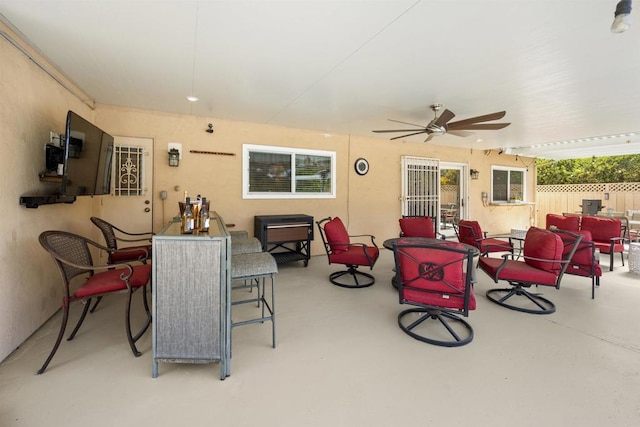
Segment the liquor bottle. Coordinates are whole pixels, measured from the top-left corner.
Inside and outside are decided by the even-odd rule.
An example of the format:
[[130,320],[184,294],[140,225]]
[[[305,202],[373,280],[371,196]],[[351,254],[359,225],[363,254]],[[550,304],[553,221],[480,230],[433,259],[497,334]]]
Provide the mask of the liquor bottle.
[[201,201],[202,202],[199,213],[199,231],[204,232],[208,232],[210,219],[209,214],[207,207],[207,200],[204,196]]
[[185,201],[185,209],[183,214],[181,218],[181,232],[184,234],[192,234],[193,230],[194,223],[193,212],[189,197],[187,197]]

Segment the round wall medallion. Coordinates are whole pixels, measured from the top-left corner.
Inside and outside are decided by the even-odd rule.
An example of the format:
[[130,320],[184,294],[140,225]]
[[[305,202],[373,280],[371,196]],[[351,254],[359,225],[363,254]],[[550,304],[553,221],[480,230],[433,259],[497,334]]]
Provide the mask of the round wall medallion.
[[365,175],[369,170],[369,164],[367,160],[363,158],[358,158],[355,162],[354,166],[355,168],[356,173],[360,175]]

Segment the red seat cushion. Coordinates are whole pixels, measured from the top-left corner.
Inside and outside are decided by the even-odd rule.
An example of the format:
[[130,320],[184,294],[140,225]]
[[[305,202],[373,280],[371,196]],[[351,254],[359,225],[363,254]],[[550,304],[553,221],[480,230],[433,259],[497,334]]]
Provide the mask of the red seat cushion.
[[580,227],[580,216],[567,216],[550,213],[546,215],[546,228],[548,229],[553,226],[559,229],[568,231],[575,232],[579,231]]
[[141,246],[135,246],[123,248],[114,252],[110,254],[112,263],[120,263],[122,262],[139,260],[141,258],[147,257],[149,260],[151,257],[151,253],[152,245],[143,245]]
[[399,219],[399,222],[403,237],[417,237],[434,238],[436,237],[432,220],[430,217],[406,217]]
[[481,253],[494,252],[508,252],[512,250],[512,245],[507,241],[502,240],[494,238],[487,238],[480,241],[480,248]]
[[[86,298],[95,295],[100,295],[105,293],[114,292],[127,289],[124,281],[120,278],[122,274],[128,275],[130,271],[126,268],[110,270],[97,273],[87,279],[87,280],[75,293],[76,298]],[[151,264],[141,264],[133,267],[133,274],[130,279],[130,285],[133,287],[139,287],[147,284],[151,276]]]
[[327,239],[327,243],[330,245],[331,251],[335,254],[347,251],[349,249],[350,239],[346,228],[339,217],[336,217],[326,223],[324,227],[324,231]]
[[531,265],[521,261],[515,260],[507,260],[504,268],[497,274],[498,268],[503,264],[504,260],[500,258],[482,257],[478,261],[480,267],[491,277],[500,280],[537,284],[551,286],[556,286],[557,273],[536,268]]
[[[464,298],[466,282],[466,274],[461,267],[462,261],[451,263],[457,257],[463,258],[464,254],[458,254],[426,248],[402,248],[403,256],[399,257],[400,267],[403,282],[407,282],[407,287],[402,287],[402,300],[433,306],[460,309],[464,308]],[[433,264],[443,266],[443,275],[441,280],[426,279],[420,270],[423,264],[415,260],[427,260]],[[474,310],[476,306],[475,295],[471,291],[468,310]],[[448,245],[464,250],[464,246],[451,241]]]
[[[329,263],[343,264],[348,265],[369,266],[375,263],[379,255],[379,249],[374,246],[368,246],[364,247],[361,245],[348,245],[340,250],[329,255]],[[369,258],[366,257],[368,253]]]

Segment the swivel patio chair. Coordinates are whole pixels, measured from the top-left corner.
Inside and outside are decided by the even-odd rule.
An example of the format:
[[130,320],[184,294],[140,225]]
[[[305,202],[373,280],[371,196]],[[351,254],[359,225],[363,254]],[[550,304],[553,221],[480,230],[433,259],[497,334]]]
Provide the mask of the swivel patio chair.
[[[141,264],[133,266],[129,264],[116,264],[98,265],[94,264],[91,253],[92,250],[103,250],[110,253],[110,249],[83,237],[75,234],[63,231],[45,231],[39,235],[39,242],[52,256],[60,273],[64,292],[62,302],[63,317],[58,336],[53,348],[43,365],[37,373],[42,374],[46,369],[58,349],[65,331],[69,316],[69,309],[72,302],[80,301],[84,303],[83,311],[74,329],[66,340],[70,341],[74,338],[85,318],[93,298],[116,293],[127,293],[127,298],[125,314],[126,335],[133,354],[137,357],[141,354],[136,347],[135,343],[146,331],[151,323],[151,314],[147,299],[146,286],[150,283],[151,271],[151,264]],[[145,324],[134,336],[131,331],[131,321],[130,316],[132,296],[137,289],[142,289],[144,307],[147,317]],[[79,276],[86,276],[86,280],[73,291],[71,284],[72,280]]]
[[510,252],[512,259],[514,253],[513,244],[509,241],[507,241],[496,238],[487,237],[485,232],[483,232],[478,222],[469,220],[459,220],[457,227],[457,233],[459,242],[473,246],[480,250],[481,257],[486,257],[489,253],[502,252]]
[[[365,266],[372,269],[379,256],[379,249],[375,242],[375,237],[369,234],[359,235],[349,235],[343,223],[339,217],[327,217],[317,222],[316,220],[328,259],[329,264],[344,264],[348,269],[332,273],[329,277],[332,284],[347,288],[362,288],[372,286],[375,282],[375,278],[370,274],[359,271],[358,266]],[[370,244],[352,242],[350,238],[365,238],[371,242]]]
[[[501,258],[481,257],[478,262],[479,267],[497,283],[501,281],[507,281],[512,288],[500,289],[491,289],[486,292],[487,299],[502,306],[514,310],[534,314],[550,314],[556,311],[554,303],[539,294],[526,290],[532,286],[550,286],[559,289],[561,280],[578,245],[583,236],[561,230],[553,231],[530,226],[525,238],[523,252],[523,261],[510,259],[509,254],[503,254]],[[573,235],[574,243],[566,251],[561,234]]]
[[427,243],[401,238],[394,245],[394,257],[400,304],[408,304],[416,307],[402,311],[398,317],[399,327],[406,333],[417,340],[436,345],[450,347],[462,346],[471,342],[474,334],[471,325],[459,316],[468,317],[468,311],[476,309],[476,301],[473,293],[472,272],[473,251],[456,242],[447,241]]

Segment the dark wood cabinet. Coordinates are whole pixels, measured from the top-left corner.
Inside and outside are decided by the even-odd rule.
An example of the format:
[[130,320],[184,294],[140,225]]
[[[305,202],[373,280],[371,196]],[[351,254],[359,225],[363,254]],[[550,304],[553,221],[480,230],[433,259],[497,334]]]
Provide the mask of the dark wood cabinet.
[[287,215],[263,215],[254,217],[254,236],[259,239],[262,244],[262,249],[272,254],[278,263],[298,261],[303,261],[306,268],[310,257],[310,243],[313,239],[313,217],[308,215],[300,214],[291,214]]

